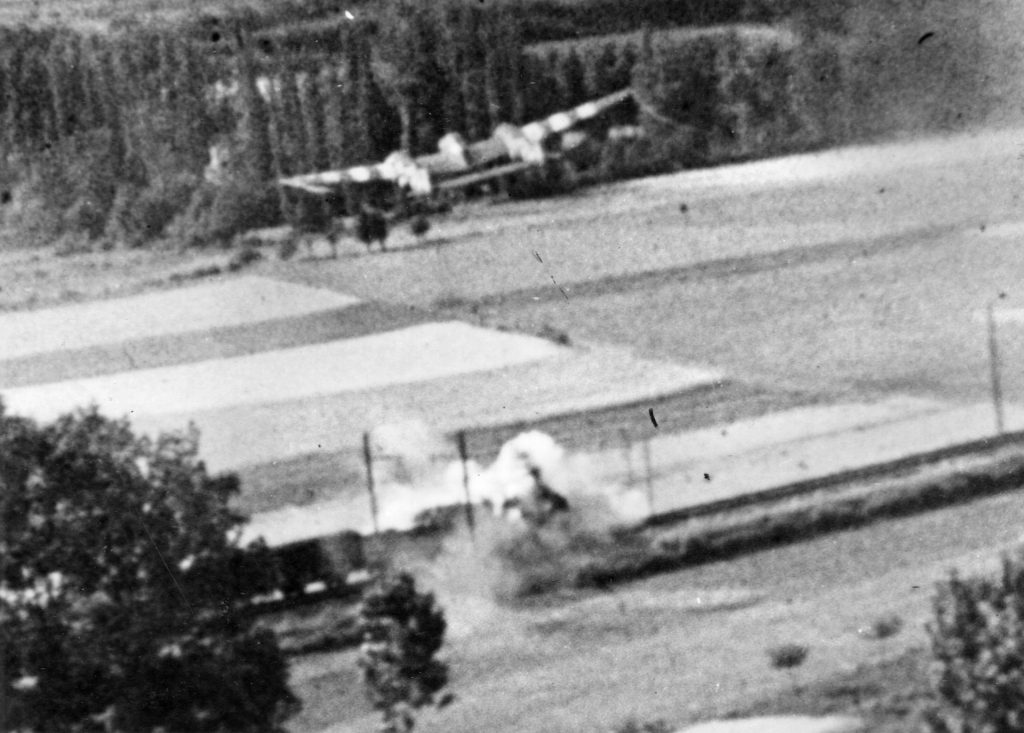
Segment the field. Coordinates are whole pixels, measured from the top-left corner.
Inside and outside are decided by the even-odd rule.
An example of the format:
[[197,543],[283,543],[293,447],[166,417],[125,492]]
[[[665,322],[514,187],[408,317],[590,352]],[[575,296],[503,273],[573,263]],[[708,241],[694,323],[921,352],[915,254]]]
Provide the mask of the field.
[[[667,433],[812,402],[908,395],[965,404],[988,399],[989,377],[983,311],[994,300],[1000,309],[1020,308],[1021,134],[1005,131],[952,140],[830,153],[619,184],[542,202],[466,207],[436,224],[426,245],[397,232],[392,253],[368,256],[352,243],[337,261],[313,257],[277,262],[271,247],[246,273],[387,303],[378,311],[347,307],[360,325],[327,324],[318,316],[297,316],[266,345],[271,348],[377,328],[393,319],[460,320],[484,327],[565,333],[572,343],[614,345],[650,359],[722,370],[737,386],[702,403],[675,398],[654,405]],[[635,583],[611,594],[573,595],[509,609],[437,579],[454,627],[448,652],[459,701],[443,713],[424,715],[422,730],[608,730],[628,717],[677,723],[744,709],[789,690],[791,681],[768,667],[765,648],[788,640],[810,644],[811,654],[798,680],[827,679],[921,646],[933,583],[950,566],[981,568],[1020,535],[1021,501],[1012,494]],[[0,270],[0,300],[11,310],[169,287],[185,273],[224,263],[227,255],[120,252],[53,258],[43,252],[9,251]],[[350,653],[306,657],[293,666],[295,685],[306,706],[294,729],[368,730],[374,723],[355,683]],[[649,421],[645,409],[583,415],[549,424],[583,444],[592,436]],[[998,331],[1008,400],[1024,399],[1019,365],[1024,349],[1014,324],[1008,319]],[[867,641],[857,630],[884,614],[897,612],[907,624],[900,636],[885,642]],[[140,352],[150,366],[171,358],[154,348]],[[123,355],[93,349],[97,364]],[[235,344],[201,346],[228,355]]]

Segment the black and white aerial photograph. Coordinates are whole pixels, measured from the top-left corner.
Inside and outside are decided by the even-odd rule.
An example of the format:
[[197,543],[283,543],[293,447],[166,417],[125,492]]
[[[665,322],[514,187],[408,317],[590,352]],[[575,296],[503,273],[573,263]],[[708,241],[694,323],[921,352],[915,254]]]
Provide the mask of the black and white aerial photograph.
[[1006,0],[0,0],[0,732],[39,733],[1024,733],[1024,4]]

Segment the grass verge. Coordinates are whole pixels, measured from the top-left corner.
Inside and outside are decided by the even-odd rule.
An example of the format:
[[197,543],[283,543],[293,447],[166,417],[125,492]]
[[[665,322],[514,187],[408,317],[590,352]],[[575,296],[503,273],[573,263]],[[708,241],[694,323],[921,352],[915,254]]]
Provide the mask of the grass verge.
[[851,672],[828,679],[790,688],[776,696],[756,701],[749,705],[729,712],[726,717],[732,718],[777,715],[850,715],[862,718],[873,733],[900,733],[921,729],[923,709],[929,704],[932,695],[928,677],[931,657],[925,648],[912,648],[897,657],[880,662],[862,665]]
[[827,532],[854,528],[878,520],[899,517],[977,499],[1024,486],[1024,446],[1010,444],[966,458],[953,459],[897,476],[830,487],[780,500],[770,505],[758,505],[716,515],[697,517],[666,527],[655,527],[637,530],[647,541],[640,546],[636,542],[624,544],[626,551],[616,552],[614,544],[610,555],[585,560],[573,573],[572,583],[579,587],[601,587],[658,573],[727,558],[743,553],[803,540]]

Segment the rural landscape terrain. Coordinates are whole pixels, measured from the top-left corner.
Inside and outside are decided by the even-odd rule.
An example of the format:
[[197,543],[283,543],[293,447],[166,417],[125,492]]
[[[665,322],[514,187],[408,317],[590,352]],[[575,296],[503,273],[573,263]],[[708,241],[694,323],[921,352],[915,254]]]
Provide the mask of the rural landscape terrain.
[[[970,11],[943,0],[916,3],[646,2],[633,16],[598,0],[442,4],[437,16],[427,3],[267,3],[0,3],[0,113],[0,190],[0,486],[4,492],[0,594],[5,692],[18,702],[0,716],[6,730],[71,730],[79,699],[92,724],[184,731],[224,713],[209,730],[368,731],[401,729],[406,702],[420,731],[675,731],[715,718],[832,715],[839,731],[1014,729],[1006,691],[1019,682],[1021,566],[1016,557],[1024,518],[1024,257],[1024,90],[1012,4],[993,1]],[[377,162],[395,148],[423,156],[452,128],[477,141],[505,118],[520,125],[626,86],[635,100],[585,129],[555,184],[535,173],[467,191],[425,216],[348,183],[322,202],[275,184],[279,177]],[[74,674],[95,675],[108,648],[87,634],[109,623],[161,659],[184,659],[218,633],[241,645],[212,656],[250,671],[238,686],[204,662],[205,685],[263,701],[265,721],[246,728],[244,707],[206,699],[180,714],[171,700],[129,709],[117,699],[95,710],[73,674],[53,681],[37,661],[71,653]],[[95,524],[105,568],[154,550],[160,591],[113,571],[94,593],[57,527],[86,519],[38,487],[87,474],[112,497],[109,466],[92,451],[114,444],[112,463],[147,487],[145,503],[125,498],[114,513],[173,511],[144,531]],[[407,570],[443,613],[437,659],[417,667],[411,688],[374,678],[374,578],[361,602],[352,576]],[[279,592],[223,543],[263,538],[251,559],[268,571],[286,547],[315,546],[330,555],[350,533],[361,535],[358,568],[332,555],[343,588],[314,583],[253,612],[250,588],[231,601],[245,623],[201,609],[224,588],[190,571],[221,551],[238,586]],[[555,518],[502,514],[526,473],[569,507]],[[91,406],[154,442],[118,443],[117,430],[61,416]],[[54,574],[81,580],[83,600],[30,601],[32,588],[62,589]],[[360,236],[356,215],[395,205],[382,241]],[[174,606],[141,624],[102,609],[123,591],[136,611]],[[55,608],[66,615],[58,644],[44,644]],[[999,650],[961,658],[963,637]],[[159,661],[139,676],[158,681],[172,678]],[[48,443],[58,458],[23,471]],[[978,688],[985,705],[957,707]],[[62,689],[67,706],[38,701]]]

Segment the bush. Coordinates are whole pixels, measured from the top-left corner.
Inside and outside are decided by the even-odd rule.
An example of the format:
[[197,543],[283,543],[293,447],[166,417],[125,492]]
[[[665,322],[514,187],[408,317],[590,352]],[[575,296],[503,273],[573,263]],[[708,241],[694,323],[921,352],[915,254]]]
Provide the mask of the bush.
[[572,342],[571,338],[568,333],[561,329],[550,325],[549,323],[544,323],[538,332],[538,336],[563,346],[571,346]]
[[88,196],[81,196],[61,216],[62,229],[67,232],[80,232],[90,239],[96,239],[103,233],[106,220],[106,211],[92,198]]
[[393,733],[411,730],[414,724],[413,711],[428,704],[447,704],[451,697],[437,697],[448,681],[448,667],[434,658],[443,644],[446,621],[432,594],[417,591],[414,579],[405,573],[384,577],[366,591],[359,612],[358,626],[363,640],[358,661],[371,703],[383,716],[382,732]]
[[262,260],[263,256],[260,250],[254,245],[247,243],[243,243],[240,248],[230,259],[227,266],[228,271],[235,272],[243,269],[249,265]]
[[877,640],[885,639],[896,635],[903,629],[903,619],[897,614],[892,613],[881,616],[875,619],[872,623],[865,631],[865,635],[869,638]]
[[127,422],[108,420],[92,410],[62,417],[47,427],[9,416],[0,408],[0,480],[4,487],[0,518],[0,637],[1,667],[0,716],[4,731],[97,731],[101,719],[109,730],[151,732],[160,730],[277,732],[296,702],[287,686],[287,665],[271,633],[253,628],[247,621],[250,598],[273,588],[278,583],[271,555],[263,544],[241,547],[233,540],[241,520],[227,506],[239,486],[235,476],[210,477],[199,460],[196,433],[160,436],[156,441],[134,437]]
[[59,257],[68,257],[92,252],[94,243],[90,241],[86,233],[78,231],[69,231],[60,235],[54,242],[54,254]]
[[153,185],[140,190],[130,185],[119,186],[106,222],[105,236],[113,242],[125,247],[137,247],[163,236],[165,231],[176,215],[188,207],[192,194],[197,185],[192,176],[177,176],[165,185]]
[[203,233],[203,239],[208,243],[227,243],[236,235],[249,230],[278,224],[280,220],[279,200],[276,192],[270,184],[251,184],[233,181],[220,187],[215,195]]
[[647,722],[641,722],[635,719],[629,719],[615,728],[615,733],[669,733],[674,729],[662,720],[658,720]]
[[378,242],[384,250],[388,232],[388,221],[382,212],[374,208],[364,207],[358,214],[356,229],[356,236],[368,247],[374,242]]
[[1003,557],[1002,572],[996,577],[961,578],[955,573],[939,587],[934,602],[935,617],[928,629],[937,669],[935,684],[938,701],[931,713],[931,729],[937,732],[981,733],[1018,731],[1024,727],[1024,666],[1020,663],[1024,655],[1024,556],[1019,553]]
[[569,193],[576,189],[579,183],[578,173],[569,161],[561,159],[549,159],[540,167],[529,168],[511,179],[509,187],[509,194],[512,198],[519,199],[541,198]]
[[419,534],[442,534],[450,532],[456,528],[460,519],[467,512],[464,504],[443,506],[433,507],[418,512],[413,521],[413,532]]
[[194,191],[187,207],[168,227],[168,234],[186,246],[206,246],[212,244],[226,245],[237,235],[249,230],[279,224],[281,217],[279,197],[272,185],[259,183],[248,184],[241,181],[229,181],[219,186],[204,184]]
[[698,165],[701,161],[694,143],[693,131],[686,127],[667,130],[652,130],[640,138],[608,140],[603,147],[597,169],[598,175],[602,180],[611,181],[666,173]]
[[424,214],[419,214],[412,219],[410,225],[411,233],[418,238],[421,239],[428,233],[431,227],[431,224],[428,218]]
[[809,652],[809,648],[805,645],[791,643],[787,643],[768,649],[767,652],[772,667],[776,669],[792,669],[798,667],[803,664]]
[[182,246],[189,247],[199,246],[203,244],[203,231],[205,227],[205,222],[217,193],[217,186],[207,183],[199,186],[192,194],[187,205],[169,224],[166,230],[168,237],[178,241]]

